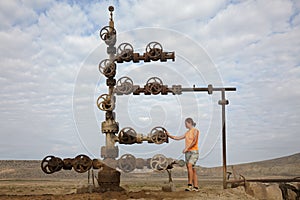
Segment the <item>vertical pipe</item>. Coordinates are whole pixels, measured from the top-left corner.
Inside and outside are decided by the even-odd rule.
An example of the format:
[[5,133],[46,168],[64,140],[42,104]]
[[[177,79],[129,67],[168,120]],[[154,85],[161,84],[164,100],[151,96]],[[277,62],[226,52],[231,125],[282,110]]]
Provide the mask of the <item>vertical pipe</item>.
[[92,170],[92,179],[93,187],[95,188],[94,173],[93,168]]
[[225,95],[225,90],[223,89],[221,94],[222,98],[222,143],[223,161],[223,188],[226,189],[227,189],[227,182],[226,178],[227,172],[227,168],[226,151],[226,126],[225,111],[225,107],[226,105],[225,100],[226,102]]

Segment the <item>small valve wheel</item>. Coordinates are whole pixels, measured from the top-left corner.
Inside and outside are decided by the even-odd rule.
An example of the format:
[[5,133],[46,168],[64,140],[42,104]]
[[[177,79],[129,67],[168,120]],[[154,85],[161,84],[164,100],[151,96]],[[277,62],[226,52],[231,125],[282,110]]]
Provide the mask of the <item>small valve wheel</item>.
[[99,64],[99,71],[104,75],[109,78],[112,77],[114,77],[116,73],[116,64],[110,60],[109,59],[106,59],[102,60]]
[[80,155],[76,156],[73,163],[73,167],[76,172],[81,173],[87,172],[92,166],[92,161],[88,156],[81,154],[83,155]]
[[46,157],[42,160],[41,167],[42,171],[47,174],[52,174],[52,173],[60,171],[63,167],[63,163],[62,159],[57,157],[52,156],[48,156]]
[[152,77],[150,78],[149,78],[145,86],[146,91],[155,95],[156,95],[160,93],[163,87],[163,83],[161,79],[157,77]]
[[133,52],[134,50],[132,45],[128,43],[122,43],[118,46],[117,51],[117,57],[119,57],[126,61],[130,61],[133,55]]
[[161,57],[163,50],[162,45],[160,43],[156,42],[150,42],[146,47],[146,52],[150,59],[157,60]]
[[105,111],[111,111],[113,110],[115,106],[114,101],[112,96],[107,94],[102,94],[102,95],[98,97],[97,102],[97,106],[100,110]]
[[166,170],[168,166],[168,160],[165,156],[161,154],[156,154],[158,155],[154,155],[151,159],[150,162],[150,166],[152,170],[160,171],[162,170]]
[[122,155],[118,162],[119,167],[123,172],[128,173],[133,171],[136,167],[136,159],[133,155],[129,154],[125,154],[123,155]]
[[103,27],[100,31],[100,38],[108,45],[114,45],[116,42],[116,31],[113,27],[107,26]]
[[156,144],[161,144],[168,141],[168,138],[166,129],[162,127],[155,127],[151,130],[150,135],[150,140]]
[[120,131],[118,135],[120,145],[121,144],[134,144],[136,142],[137,138],[137,134],[135,130],[133,128],[129,127],[126,127],[124,128]]
[[128,77],[125,76],[118,79],[116,86],[115,91],[117,94],[122,94],[127,95],[133,92],[133,83],[132,79],[131,79]]

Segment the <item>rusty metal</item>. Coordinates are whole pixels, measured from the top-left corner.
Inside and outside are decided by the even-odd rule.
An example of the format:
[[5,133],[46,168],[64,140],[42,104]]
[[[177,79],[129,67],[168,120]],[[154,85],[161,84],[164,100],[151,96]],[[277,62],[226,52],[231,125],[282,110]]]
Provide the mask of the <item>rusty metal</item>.
[[110,191],[120,191],[124,190],[124,189],[120,187],[120,172],[108,166],[104,165],[99,171],[98,173],[98,177],[97,179],[99,187],[99,191],[103,192]]
[[148,79],[146,85],[144,86],[145,90],[145,94],[151,94],[155,95],[159,94],[162,90],[163,86],[163,83],[161,79],[157,77],[152,77]]
[[[115,93],[118,95],[128,95],[132,94],[134,95],[138,95],[142,93],[146,95],[150,95],[151,94],[155,95],[160,94],[165,95],[167,94],[180,95],[184,92],[208,92],[209,95],[213,94],[213,91],[223,92],[230,91],[236,91],[236,87],[215,87],[215,88],[210,84],[206,87],[198,87],[184,88],[180,85],[172,85],[172,87],[168,87],[167,85],[164,85],[162,80],[158,77],[152,77],[147,80],[146,84],[142,87],[138,85],[134,85],[132,79],[128,77],[124,76],[126,77],[122,77],[118,80],[117,85],[115,89]],[[229,101],[224,99],[225,102],[219,101],[219,104],[223,104],[224,102],[227,106],[229,103]]]
[[128,43],[122,43],[118,46],[117,51],[117,55],[116,57],[124,61],[129,62],[133,59],[133,54],[134,50],[132,45]]
[[133,128],[129,127],[126,127],[124,128],[119,132],[118,137],[119,141],[118,139],[119,144],[132,144],[137,143],[137,134],[135,130]]
[[[295,177],[297,178],[272,178],[266,179],[268,178],[264,179],[263,178],[249,179],[244,179],[248,182],[254,182],[271,183],[277,183],[294,182],[300,182],[300,177]],[[245,181],[242,179],[238,180],[227,180],[227,183],[241,183]]]
[[81,155],[76,156],[73,163],[73,167],[76,172],[81,173],[87,172],[90,168],[91,170],[92,164],[93,164],[91,159],[88,156],[84,155],[81,154]]
[[92,164],[93,169],[99,169],[103,167],[104,165],[103,161],[99,159],[93,159]]
[[106,26],[101,29],[100,32],[100,38],[109,46],[114,46],[116,42],[116,31],[113,26],[109,25],[111,26]]
[[74,159],[70,158],[67,158],[63,159],[63,169],[66,170],[72,170],[73,166]]
[[126,154],[122,155],[118,162],[118,166],[123,172],[128,173],[133,171],[136,167],[136,158],[131,154]]
[[113,78],[116,74],[116,64],[109,59],[106,59],[102,60],[99,64],[99,69],[100,73],[107,77],[108,78]]
[[131,78],[125,76],[123,77],[122,77],[117,81],[116,86],[114,92],[119,95],[127,95],[133,92],[134,88],[133,82]]
[[[290,184],[284,183],[280,183],[279,185],[280,191],[281,189],[283,199],[285,200],[292,199],[292,197],[290,195],[288,191],[289,191],[289,190],[294,192],[296,196],[295,199],[295,200],[299,200],[300,198],[300,189],[299,185],[298,188]],[[291,198],[289,198],[290,196]]]
[[54,156],[49,156],[45,157],[42,161],[41,165],[41,169],[42,169],[44,173],[48,174],[52,174],[52,173],[60,171],[63,167],[63,163],[62,159],[59,158]]
[[228,105],[228,101],[225,98],[225,92],[224,88],[221,92],[221,101],[219,101],[219,103],[222,107],[222,145],[223,163],[223,188],[226,189],[227,187],[226,177],[227,169],[227,158],[226,149],[227,151],[226,144],[226,121],[225,110],[225,106]]
[[146,164],[146,161],[145,160],[141,158],[137,158],[136,161],[136,168],[139,169],[143,169]]
[[98,97],[97,102],[97,106],[100,110],[105,111],[110,111],[114,110],[115,107],[114,98],[112,95],[106,94],[102,94],[102,95]]
[[117,168],[119,163],[118,160],[117,161],[114,157],[108,158],[110,157],[106,158],[103,160],[103,162],[105,165],[110,167],[111,168],[116,169]]
[[166,94],[180,95],[184,92],[208,92],[209,96],[215,91],[220,91],[222,94],[222,98],[219,102],[222,107],[222,134],[223,168],[223,174],[224,188],[227,188],[226,175],[227,171],[226,154],[226,144],[225,107],[230,102],[225,99],[225,91],[236,91],[236,88],[230,87],[213,87],[211,84],[206,87],[196,87],[184,88],[180,85],[173,85],[170,87],[164,85],[162,80],[157,77],[150,77],[143,86],[134,85],[132,79],[128,77],[121,77],[118,81],[115,79],[117,67],[117,63],[130,62],[137,63],[141,61],[147,62],[158,61],[162,62],[171,61],[175,61],[175,52],[165,52],[162,45],[157,42],[151,42],[147,44],[144,53],[135,52],[133,46],[128,43],[121,43],[116,49],[117,36],[117,32],[114,26],[113,13],[115,7],[111,6],[108,9],[110,13],[109,25],[102,28],[99,35],[107,46],[106,52],[109,58],[102,60],[99,64],[99,70],[106,78],[107,92],[99,96],[96,103],[98,108],[105,113],[105,119],[101,124],[101,131],[105,136],[105,145],[100,148],[100,155],[104,160],[95,159],[91,160],[87,155],[80,155],[72,159],[70,158],[62,159],[52,156],[47,156],[42,162],[41,167],[44,172],[50,174],[58,171],[62,169],[70,170],[73,168],[76,172],[83,173],[88,171],[92,168],[99,169],[97,181],[99,185],[104,190],[120,190],[120,172],[115,170],[116,166],[125,172],[130,172],[137,168],[141,169],[145,166],[155,170],[161,170],[172,169],[174,165],[184,166],[186,164],[181,160],[167,159],[164,155],[159,154],[147,160],[139,159],[137,165],[137,160],[132,154],[125,154],[118,160],[119,154],[119,150],[116,143],[128,145],[145,142],[157,144],[168,143],[168,138],[166,129],[162,127],[155,127],[149,133],[144,135],[136,132],[133,128],[128,127],[124,128],[119,132],[119,124],[116,120],[116,113],[114,112],[116,103],[116,95],[127,95],[131,94],[136,95],[142,94],[149,95],[168,95]]
[[158,171],[165,170],[167,169],[169,162],[168,164],[168,160],[164,155],[160,154],[156,154],[158,155],[153,156],[150,161],[150,167],[154,170]]
[[138,144],[143,142],[144,141],[148,141],[148,143],[153,143],[157,144],[168,143],[168,140],[167,131],[165,128],[158,126],[159,127],[154,127],[150,132],[149,134],[145,135],[137,133],[134,129],[130,127],[126,127],[120,130],[119,134],[118,135],[118,140],[119,144]]
[[148,140],[149,143],[153,143],[157,144],[168,143],[168,141],[167,130],[165,128],[161,127],[156,127],[152,129],[149,135],[150,141]]
[[133,63],[137,63],[141,61],[147,62],[156,61],[167,62],[165,61],[170,60],[175,61],[175,53],[173,52],[164,52],[161,44],[157,42],[151,42],[146,46],[145,53],[142,54],[134,52],[134,49],[132,45],[128,43],[123,43],[119,45],[117,49],[117,53],[114,59],[113,60],[118,63],[128,62],[132,61]]

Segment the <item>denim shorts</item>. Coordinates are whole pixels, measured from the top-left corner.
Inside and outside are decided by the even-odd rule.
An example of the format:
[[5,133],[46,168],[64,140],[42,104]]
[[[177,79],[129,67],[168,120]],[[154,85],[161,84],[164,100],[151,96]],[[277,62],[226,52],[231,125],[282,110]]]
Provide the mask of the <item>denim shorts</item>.
[[189,151],[185,153],[185,157],[186,163],[191,163],[193,166],[194,167],[196,163],[197,162],[199,157],[199,153],[198,150],[191,150],[193,151]]

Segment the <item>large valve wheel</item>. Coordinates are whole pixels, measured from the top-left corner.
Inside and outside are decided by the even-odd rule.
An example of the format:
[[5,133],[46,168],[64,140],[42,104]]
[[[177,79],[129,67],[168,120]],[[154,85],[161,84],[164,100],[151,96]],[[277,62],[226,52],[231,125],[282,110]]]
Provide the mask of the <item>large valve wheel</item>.
[[115,106],[114,101],[112,96],[107,94],[103,94],[99,96],[97,100],[97,106],[100,110],[105,111],[111,111],[113,110]]
[[87,172],[92,166],[92,161],[88,156],[84,155],[79,155],[77,156],[76,156],[73,163],[73,167],[76,172],[81,173]]
[[148,79],[146,84],[145,87],[146,91],[155,95],[159,94],[161,92],[163,85],[163,83],[161,79],[157,77],[152,77]]
[[118,79],[115,90],[116,93],[123,94],[127,95],[133,92],[133,83],[132,79],[131,79],[128,77],[125,76]]
[[146,47],[146,52],[149,57],[154,60],[158,60],[161,56],[163,51],[162,45],[160,43],[156,42],[150,42]]
[[134,129],[130,127],[125,127],[127,128],[124,128],[120,131],[118,135],[120,145],[121,144],[133,144],[135,143],[137,138],[137,134],[135,130]]
[[156,144],[161,144],[168,141],[168,138],[166,129],[162,127],[155,127],[151,130],[150,134],[150,138],[151,142],[154,142]]
[[158,155],[153,156],[150,161],[150,166],[152,170],[160,171],[163,170],[167,169],[169,162],[168,164],[168,160],[164,155],[160,154],[156,154]]
[[104,75],[109,78],[112,77],[114,77],[116,73],[116,64],[110,60],[109,59],[106,59],[102,60],[99,64],[99,71]]
[[117,57],[119,57],[126,61],[130,61],[132,59],[133,53],[134,50],[132,45],[128,43],[122,43],[118,46],[117,51]]
[[133,155],[129,154],[125,154],[123,155],[122,155],[118,162],[118,165],[121,170],[126,173],[132,172],[136,167],[136,159]]
[[42,160],[41,167],[42,171],[47,174],[52,174],[52,173],[60,171],[63,167],[63,163],[62,159],[61,159],[57,157],[52,156],[48,156],[46,157]]
[[108,45],[114,45],[116,41],[116,31],[113,27],[107,26],[103,27],[100,31],[100,38]]

